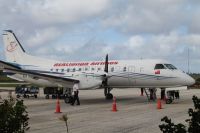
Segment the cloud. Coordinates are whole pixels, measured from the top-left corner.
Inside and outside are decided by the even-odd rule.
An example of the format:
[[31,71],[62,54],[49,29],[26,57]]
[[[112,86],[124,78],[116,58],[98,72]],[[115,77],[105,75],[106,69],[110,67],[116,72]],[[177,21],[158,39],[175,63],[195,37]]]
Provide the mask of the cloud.
[[[100,57],[104,57],[108,52],[112,58],[117,59],[137,59],[142,57],[143,58],[161,58],[161,57],[165,58],[173,54],[171,52],[175,53],[179,51],[176,49],[180,47],[183,45],[179,45],[185,40],[191,40],[189,36],[181,37],[178,33],[172,32],[170,34],[164,35],[151,35],[147,37],[140,35],[136,35],[130,36],[130,38],[122,44],[115,44],[115,45],[107,43],[102,43],[102,41],[94,38],[82,44],[72,45],[70,45],[56,44],[57,48],[53,47],[55,51],[50,52],[50,47],[45,50],[43,48],[46,48],[44,47],[41,48],[43,49],[39,54],[44,53],[48,55],[48,53],[53,54],[59,54],[58,56],[64,59],[69,59],[71,58],[76,60],[85,59],[97,59]],[[186,45],[186,41],[184,44]]]
[[48,43],[51,41],[52,41],[57,38],[61,35],[61,33],[58,29],[52,28],[47,28],[49,29],[44,29],[36,31],[35,34],[34,34],[30,37],[29,38],[26,43],[28,43],[26,44],[30,47],[36,47],[42,45],[47,45],[48,47]]
[[129,47],[133,48],[133,49],[141,47],[144,45],[144,40],[141,36],[137,35],[135,36],[130,37],[130,38],[127,43],[128,46],[129,44]]
[[132,34],[149,33],[151,34],[168,33],[178,28],[183,25],[185,25],[185,22],[189,14],[185,11],[186,5],[186,0],[166,0],[168,1],[160,0],[130,0],[120,8],[121,2],[120,0],[115,6],[120,7],[118,8],[111,9],[111,13],[107,15],[103,21],[103,23],[106,27],[110,27],[111,26],[117,28],[121,31],[125,33]]
[[[190,1],[186,0],[129,0],[125,1],[121,0],[117,0],[113,1],[109,0],[77,0],[73,1],[67,0],[36,0],[32,1],[22,0],[2,0],[0,6],[0,13],[1,19],[0,26],[0,30],[11,29],[15,32],[17,36],[25,48],[29,53],[43,57],[51,58],[59,60],[98,60],[105,56],[108,53],[111,59],[127,59],[150,58],[163,58],[168,59],[176,64],[180,64],[181,67],[185,69],[187,65],[187,62],[186,64],[188,47],[190,48],[191,53],[190,55],[193,61],[195,67],[194,71],[199,71],[197,66],[200,66],[200,55],[198,51],[200,48],[200,30],[199,26],[200,20],[199,16],[200,10],[199,0],[194,0]],[[0,46],[1,52],[3,48],[1,44]]]
[[68,23],[75,22],[82,19],[86,19],[87,17],[91,17],[97,15],[106,9],[109,3],[109,0],[83,0],[85,1],[79,0],[74,1],[68,0],[56,0],[58,1],[50,0],[45,0],[47,1],[39,2],[38,2],[32,5],[32,2],[31,5],[29,7],[31,8],[30,12],[34,18],[35,19],[42,23],[46,24],[47,23]]

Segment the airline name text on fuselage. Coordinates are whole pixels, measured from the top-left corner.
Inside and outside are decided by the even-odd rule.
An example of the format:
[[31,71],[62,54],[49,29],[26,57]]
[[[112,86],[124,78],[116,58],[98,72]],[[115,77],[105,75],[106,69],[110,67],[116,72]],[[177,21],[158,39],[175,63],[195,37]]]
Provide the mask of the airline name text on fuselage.
[[[105,65],[105,62],[71,62],[67,63],[56,63],[52,66],[57,67],[73,66],[87,66],[92,65],[90,66],[101,65]],[[107,63],[110,65],[117,65],[118,63],[118,61],[111,61]]]

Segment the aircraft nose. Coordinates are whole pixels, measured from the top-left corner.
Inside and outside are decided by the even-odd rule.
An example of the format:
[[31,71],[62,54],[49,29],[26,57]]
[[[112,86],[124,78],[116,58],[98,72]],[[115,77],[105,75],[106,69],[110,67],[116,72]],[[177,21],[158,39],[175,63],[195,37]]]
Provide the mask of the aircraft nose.
[[192,85],[196,82],[195,81],[192,77],[188,75],[187,78],[187,80],[186,81],[188,86]]

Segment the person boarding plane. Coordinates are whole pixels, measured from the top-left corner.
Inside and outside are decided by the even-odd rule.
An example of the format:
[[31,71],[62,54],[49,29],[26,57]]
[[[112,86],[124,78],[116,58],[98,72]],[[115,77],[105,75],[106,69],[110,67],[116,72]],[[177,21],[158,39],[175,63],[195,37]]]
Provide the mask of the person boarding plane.
[[5,61],[1,60],[0,63],[0,69],[7,73],[9,77],[17,80],[24,81],[42,86],[51,87],[63,87],[68,88],[71,93],[72,89],[75,82],[79,82],[79,90],[86,89],[103,88],[106,99],[112,99],[113,95],[109,92],[114,88],[163,88],[183,86],[188,86],[194,84],[194,79],[168,62],[164,60],[159,59],[125,60],[108,60],[108,54],[105,61],[78,61],[74,62],[68,61],[60,61],[45,59],[38,57],[32,56],[26,53],[26,52],[15,35],[12,30],[6,30],[3,35],[3,39],[5,47],[4,48],[6,60]]

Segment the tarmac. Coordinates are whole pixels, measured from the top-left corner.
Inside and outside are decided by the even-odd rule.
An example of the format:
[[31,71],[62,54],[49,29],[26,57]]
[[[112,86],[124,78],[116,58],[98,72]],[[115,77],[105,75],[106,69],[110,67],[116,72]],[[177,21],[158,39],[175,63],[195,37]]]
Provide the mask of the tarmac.
[[[188,109],[193,108],[192,95],[200,96],[200,90],[196,89],[184,90],[180,91],[180,99],[175,101],[171,104],[166,104],[162,101],[162,109],[158,110],[156,102],[148,102],[146,96],[140,96],[140,89],[134,88],[127,89],[114,89],[110,92],[116,97],[117,107],[118,112],[112,112],[112,100],[109,101],[104,98],[103,89],[93,90],[80,90],[79,96],[81,104],[80,106],[76,105],[72,106],[69,104],[65,104],[63,100],[60,100],[61,112],[63,113],[55,113],[56,105],[56,99],[45,99],[41,88],[40,93],[37,99],[32,97],[28,99],[24,99],[24,102],[27,107],[27,110],[30,118],[29,122],[30,130],[26,133],[66,133],[67,131],[65,124],[60,118],[64,115],[67,115],[68,121],[69,133],[150,133],[148,132],[157,133],[161,133],[161,132],[158,126],[162,123],[161,120],[165,115],[172,119],[173,122],[186,124],[185,120],[188,118]],[[0,92],[1,98],[6,98],[8,93],[9,92]],[[161,97],[159,91],[157,93],[157,97]],[[15,96],[14,92],[12,92],[12,96],[16,97]]]

